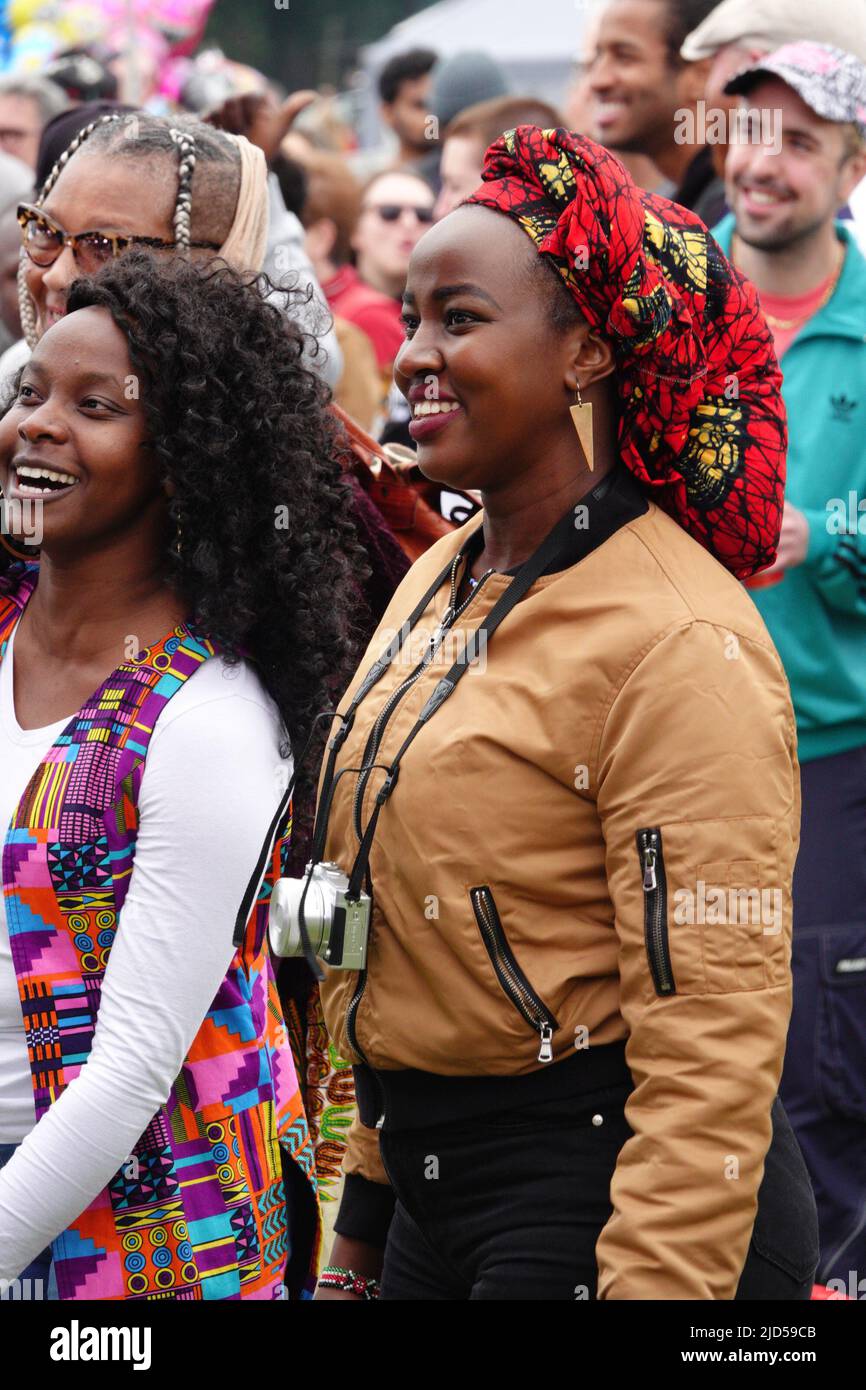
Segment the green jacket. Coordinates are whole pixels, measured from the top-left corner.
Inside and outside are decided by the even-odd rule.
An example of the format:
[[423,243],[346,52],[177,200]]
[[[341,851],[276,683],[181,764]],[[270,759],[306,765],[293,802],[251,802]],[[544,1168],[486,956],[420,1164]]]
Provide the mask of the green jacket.
[[[771,587],[750,591],[782,659],[790,683],[797,720],[800,762],[866,745],[866,261],[845,225],[837,223],[838,234],[847,246],[842,274],[832,298],[805,326],[780,359],[789,432],[786,498],[807,516],[810,542],[805,560]],[[729,215],[713,231],[723,251],[729,255],[735,217]]]

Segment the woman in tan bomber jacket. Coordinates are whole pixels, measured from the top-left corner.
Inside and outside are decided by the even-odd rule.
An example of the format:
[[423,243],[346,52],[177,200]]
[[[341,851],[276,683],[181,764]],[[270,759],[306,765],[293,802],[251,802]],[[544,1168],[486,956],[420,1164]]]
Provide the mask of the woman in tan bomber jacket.
[[396,380],[412,404],[419,465],[430,479],[483,492],[484,512],[424,554],[401,584],[338,711],[321,785],[316,860],[333,861],[372,902],[365,968],[328,968],[321,992],[333,1042],[354,1065],[359,1112],[350,1133],[337,1235],[318,1298],[653,1299],[808,1298],[818,1253],[814,1202],[803,1162],[777,1098],[790,1006],[790,884],[800,825],[794,724],[786,678],[759,615],[737,579],[771,562],[777,538],[786,440],[778,370],[756,300],[694,215],[639,190],[607,151],[568,132],[519,127],[489,149],[481,189],[423,237],[412,259]]

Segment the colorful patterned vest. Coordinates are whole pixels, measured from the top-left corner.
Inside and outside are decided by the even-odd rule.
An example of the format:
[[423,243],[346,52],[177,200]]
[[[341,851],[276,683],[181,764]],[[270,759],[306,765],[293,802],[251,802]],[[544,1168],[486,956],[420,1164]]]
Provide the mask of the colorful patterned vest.
[[[245,934],[162,1109],[153,1117],[129,1158],[86,1210],[52,1244],[60,1299],[270,1299],[281,1297],[289,1241],[283,1162],[297,1165],[307,1178],[289,1183],[293,1202],[315,1200],[315,1167],[310,1137],[268,951],[267,900],[288,844],[290,825],[275,850]],[[16,809],[5,839],[2,863],[5,907],[26,1032],[38,1120],[85,1064],[93,1044],[103,979],[132,871],[138,822],[137,803],[150,737],[164,705],[218,648],[191,625],[183,625],[115,670],[63,730],[34,773]],[[0,662],[11,630],[36,585],[39,565],[15,565],[0,590]],[[305,1291],[315,1284],[316,1247]],[[159,988],[157,961],[147,988]]]

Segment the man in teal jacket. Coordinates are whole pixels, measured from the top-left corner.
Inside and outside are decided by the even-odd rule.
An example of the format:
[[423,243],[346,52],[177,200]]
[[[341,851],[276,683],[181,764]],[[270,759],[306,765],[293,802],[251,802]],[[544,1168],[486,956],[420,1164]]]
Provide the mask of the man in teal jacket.
[[726,169],[726,192],[733,213],[714,230],[721,247],[758,289],[784,374],[783,394],[789,417],[788,481],[778,560],[751,591],[786,667],[797,717],[803,800],[801,847],[794,878],[794,1002],[781,1093],[809,1167],[818,1206],[822,1245],[818,1278],[849,1293],[866,1273],[866,261],[836,214],[866,171],[866,70],[855,57],[824,45],[798,43],[786,45],[731,80],[726,89],[753,110],[769,111],[777,125],[772,142],[731,144]]

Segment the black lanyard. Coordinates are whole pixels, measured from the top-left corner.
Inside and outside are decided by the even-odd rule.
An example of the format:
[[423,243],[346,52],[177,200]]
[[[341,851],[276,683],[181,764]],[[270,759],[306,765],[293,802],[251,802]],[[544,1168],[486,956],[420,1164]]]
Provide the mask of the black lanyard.
[[[376,796],[373,810],[363,836],[349,879],[347,898],[356,899],[362,889],[379,816],[396,783],[402,759],[417,736],[452,694],[474,659],[475,652],[482,650],[495,631],[549,565],[554,562],[563,549],[563,541],[574,532],[573,512],[569,512],[525,563],[475,631],[472,644],[467,644],[462,654],[438,682],[387,768],[385,778]],[[374,677],[368,689],[383,676],[395,658],[385,652],[368,675]],[[354,712],[360,702],[356,695],[347,714]],[[437,584],[437,590],[451,569],[450,565]],[[409,621],[409,631],[416,621],[416,609]],[[424,607],[430,602],[425,594]]]
[[[474,640],[436,685],[386,771],[349,877],[347,898],[357,900],[362,889],[379,815],[396,782],[402,758],[419,733],[453,693],[475,656],[538,578],[559,560],[568,566],[575,564],[627,522],[647,509],[643,497],[636,506],[636,484],[621,469],[583,500],[589,525],[578,527],[577,515],[580,505],[570,508],[519,570],[474,634]],[[334,789],[339,778],[335,773],[337,757],[353,726],[358,707],[393,664],[424,612],[456,566],[478,547],[480,528],[476,528],[431,584],[395,637],[367,672],[344,714],[335,714],[341,724],[328,741],[328,757],[320,793],[310,861],[313,866],[322,861]],[[250,880],[236,920],[234,944],[240,946],[248,917],[260,885],[275,836],[288,809],[298,769],[304,760],[312,738],[311,734],[273,821],[256,868]],[[591,505],[602,497],[602,488],[607,499],[604,507]]]
[[[337,755],[353,725],[357,708],[368,693],[387,671],[420,618],[451,572],[453,559],[437,577],[397,634],[396,647],[393,642],[368,671],[344,716],[328,710],[317,716],[306,745],[294,768],[290,782],[272,821],[256,865],[247,886],[237,914],[233,938],[234,946],[241,945],[249,914],[259,891],[275,838],[289,808],[298,772],[306,757],[316,725],[323,718],[341,718],[341,726],[328,741],[329,756],[316,816],[310,864],[321,862],[330,811],[330,804],[336,780],[334,775]],[[467,540],[458,555],[460,560],[476,537],[474,532]]]

